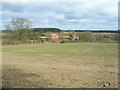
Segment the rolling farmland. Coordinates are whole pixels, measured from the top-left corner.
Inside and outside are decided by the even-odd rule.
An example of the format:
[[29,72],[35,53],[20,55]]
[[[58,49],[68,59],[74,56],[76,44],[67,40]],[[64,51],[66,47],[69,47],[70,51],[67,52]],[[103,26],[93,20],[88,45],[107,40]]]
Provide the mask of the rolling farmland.
[[72,88],[117,88],[118,86],[118,46],[117,44],[91,43],[67,43],[65,44],[48,44],[20,45],[15,45],[3,46],[2,56],[3,68],[3,87],[20,88]]

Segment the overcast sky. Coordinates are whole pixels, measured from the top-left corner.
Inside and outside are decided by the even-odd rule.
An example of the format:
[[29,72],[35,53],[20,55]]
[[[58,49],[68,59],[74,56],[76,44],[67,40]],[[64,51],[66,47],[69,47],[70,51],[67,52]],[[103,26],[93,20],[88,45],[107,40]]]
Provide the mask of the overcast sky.
[[48,27],[53,27],[62,29],[67,30],[83,29],[93,30],[97,29],[98,30],[102,29],[109,30],[117,30],[118,28],[118,0],[4,0],[6,1],[2,1],[2,8],[0,12],[1,14],[2,12],[2,20],[0,20],[2,23],[0,30],[1,29],[5,29],[4,26],[10,22],[12,18],[17,17],[22,17],[27,18],[32,22],[32,26],[35,27],[45,28]]

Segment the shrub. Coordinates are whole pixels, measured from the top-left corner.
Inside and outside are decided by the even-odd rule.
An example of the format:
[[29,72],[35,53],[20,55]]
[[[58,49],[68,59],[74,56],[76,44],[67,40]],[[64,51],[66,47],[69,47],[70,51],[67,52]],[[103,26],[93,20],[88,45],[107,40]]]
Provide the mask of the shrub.
[[85,32],[81,33],[77,36],[79,36],[79,40],[85,42],[96,42],[96,39],[93,33],[89,32]]
[[70,40],[74,40],[73,39],[72,37],[70,37],[66,39]]

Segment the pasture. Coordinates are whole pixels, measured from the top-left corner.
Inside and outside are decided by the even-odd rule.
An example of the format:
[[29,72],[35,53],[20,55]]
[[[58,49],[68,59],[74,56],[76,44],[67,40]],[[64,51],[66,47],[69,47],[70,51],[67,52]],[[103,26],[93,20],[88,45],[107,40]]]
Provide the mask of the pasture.
[[117,88],[118,86],[118,45],[116,44],[92,43],[66,43],[64,44],[48,44],[20,45],[15,45],[3,46],[2,49],[2,54],[3,82],[3,87],[10,88]]

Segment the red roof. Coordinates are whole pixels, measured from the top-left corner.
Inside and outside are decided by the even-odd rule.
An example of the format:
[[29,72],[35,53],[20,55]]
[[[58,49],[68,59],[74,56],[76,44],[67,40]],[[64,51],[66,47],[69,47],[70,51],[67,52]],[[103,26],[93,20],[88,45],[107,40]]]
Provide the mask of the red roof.
[[69,38],[69,36],[63,36],[63,38]]
[[58,34],[51,34],[48,36],[57,37],[58,37]]
[[69,36],[68,36],[60,36],[58,37],[69,38]]

